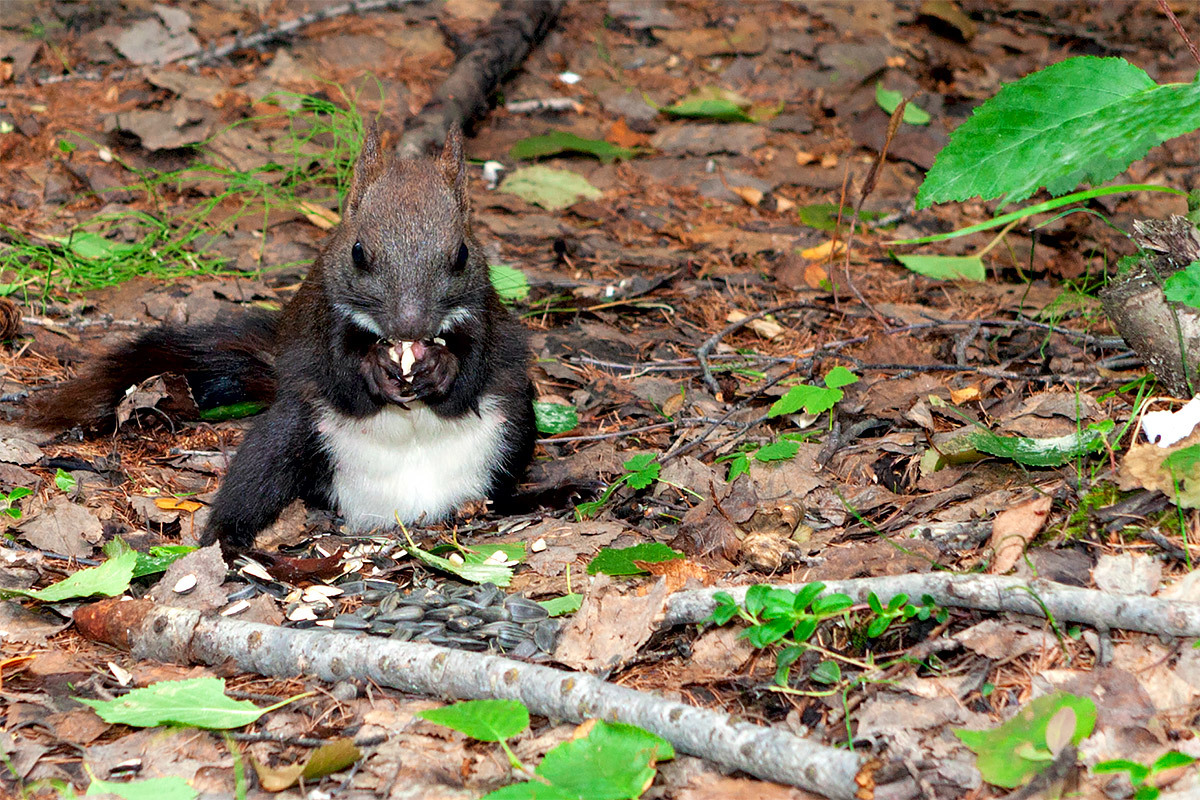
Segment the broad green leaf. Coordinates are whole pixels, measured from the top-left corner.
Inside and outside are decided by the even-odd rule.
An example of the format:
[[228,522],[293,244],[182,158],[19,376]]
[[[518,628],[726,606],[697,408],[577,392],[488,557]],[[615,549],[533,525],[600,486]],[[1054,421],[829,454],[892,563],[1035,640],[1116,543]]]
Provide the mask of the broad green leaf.
[[738,607],[732,596],[725,592],[718,592],[713,595],[715,606],[711,616],[707,621],[711,621],[718,625],[726,625],[738,612]]
[[712,86],[704,86],[672,105],[661,110],[669,116],[699,119],[707,119],[728,122],[756,122],[755,118],[747,111],[753,102],[733,91]]
[[200,410],[198,415],[200,419],[207,421],[220,421],[243,418],[260,413],[266,408],[266,404],[258,401],[245,401],[236,403],[208,408]]
[[59,467],[55,472],[54,481],[56,486],[60,491],[69,492],[74,489],[77,484],[75,477]]
[[626,461],[623,466],[626,471],[625,481],[634,489],[643,489],[649,486],[658,478],[662,466],[655,461],[655,453],[644,453],[633,457]]
[[474,739],[489,742],[498,742],[514,737],[528,728],[530,721],[528,710],[522,703],[514,700],[489,699],[464,701],[440,708],[419,712],[417,716],[431,722],[460,732]]
[[502,301],[509,302],[521,301],[527,298],[530,292],[530,287],[526,276],[518,269],[506,264],[498,263],[489,265],[489,270],[491,281]]
[[546,609],[550,617],[556,617],[576,612],[580,609],[583,597],[581,594],[572,592],[559,597],[537,602]]
[[995,96],[982,104],[951,136],[949,143],[938,155],[917,194],[917,209],[941,202],[966,200],[978,196],[985,200],[1000,198],[1004,204],[1022,201],[1044,186],[1052,196],[1070,192],[1083,183],[1098,184],[1113,178],[1157,144],[1200,128],[1200,83],[1157,85],[1144,71],[1122,59],[1082,56],[1059,62],[1002,88]]
[[977,450],[991,455],[1010,459],[1026,466],[1043,467],[1059,466],[1080,457],[1103,449],[1106,435],[1115,427],[1112,420],[1091,424],[1081,431],[1063,436],[1041,439],[1013,436],[1002,436],[983,429],[970,434],[971,442]]
[[741,475],[749,473],[750,463],[748,454],[743,452],[738,454],[729,461],[729,469],[726,480],[731,482]]
[[93,777],[86,792],[86,796],[110,794],[130,800],[195,800],[199,793],[194,789],[182,777],[160,777],[126,782],[114,781],[106,781]]
[[508,785],[484,795],[480,800],[580,800],[580,796],[543,783],[535,779]]
[[[797,208],[799,219],[802,224],[825,231],[836,231],[839,209],[839,205],[826,203],[801,206]],[[868,225],[873,222],[886,216],[886,212],[865,210],[859,212],[859,223]],[[848,208],[842,211],[842,226],[848,226],[852,215],[852,209]]]
[[1162,466],[1173,474],[1181,475],[1192,472],[1200,462],[1200,443],[1182,448],[1171,453],[1163,459]]
[[98,566],[81,570],[61,581],[36,591],[8,590],[45,602],[57,602],[68,599],[88,597],[93,595],[116,596],[124,592],[129,586],[137,560],[137,553],[130,551],[115,558],[110,558]]
[[616,576],[644,574],[646,570],[634,564],[633,561],[652,562],[660,562],[685,558],[684,554],[658,542],[650,542],[619,549],[602,548],[589,564],[587,570],[588,574],[593,575],[601,573]]
[[14,501],[33,494],[33,490],[28,487],[15,487],[12,491],[8,493],[7,498],[10,501]]
[[248,701],[231,699],[225,695],[225,680],[220,678],[197,678],[177,681],[158,682],[147,687],[133,690],[121,697],[108,701],[73,698],[84,704],[92,707],[105,722],[131,725],[135,727],[149,727],[166,724],[189,725],[206,729],[228,729],[250,724],[267,712],[291,701],[287,700],[267,708],[260,708]]
[[[404,545],[408,553],[428,566],[453,574],[467,581],[475,583],[493,583],[502,588],[512,583],[513,567],[490,561],[479,552],[461,552],[455,549],[450,548],[464,559],[462,564],[420,548],[410,541]],[[482,552],[483,546],[471,548]]]
[[791,440],[778,440],[762,447],[753,453],[755,460],[764,463],[793,459],[799,450],[799,443]]
[[773,403],[768,412],[768,417],[775,417],[796,413],[802,409],[811,414],[819,414],[830,409],[843,398],[843,392],[839,389],[801,384],[790,388],[787,393]]
[[[877,82],[875,94],[877,104],[889,115],[893,114],[903,98],[902,92],[884,89],[881,81]],[[927,125],[931,120],[930,114],[910,101],[906,106],[902,119],[904,123],[915,125]]]
[[132,577],[136,578],[165,571],[171,564],[199,548],[185,545],[164,545],[162,546],[152,546],[147,554],[137,553],[137,561]]
[[578,426],[578,414],[574,406],[556,403],[538,401],[533,404],[537,428],[540,433],[547,434],[558,434],[572,430]]
[[836,366],[825,375],[823,381],[828,388],[833,389],[839,389],[845,386],[859,382],[859,377],[844,366]]
[[982,281],[986,279],[986,270],[981,258],[977,256],[950,256],[907,254],[898,254],[894,256],[907,268],[926,277],[938,280],[965,280]]
[[549,210],[559,210],[568,207],[581,199],[596,199],[602,197],[602,192],[587,181],[582,175],[566,170],[560,170],[538,165],[516,170],[506,175],[499,186],[498,191],[513,194],[531,203]]
[[510,149],[509,156],[516,160],[530,160],[566,152],[574,152],[593,155],[605,163],[610,163],[617,159],[629,160],[637,154],[636,150],[615,145],[602,139],[588,139],[563,131],[555,131],[546,135],[529,137],[516,142]]
[[1170,769],[1187,766],[1196,763],[1197,759],[1193,757],[1177,751],[1172,750],[1165,753],[1157,759],[1151,766],[1151,770],[1155,773]]
[[836,662],[827,660],[820,663],[814,668],[810,674],[811,679],[820,683],[831,685],[840,682],[842,675],[840,667]]
[[66,236],[43,236],[48,240],[58,243],[78,257],[95,261],[121,257],[137,250],[139,246],[134,243],[125,243],[113,241],[93,232],[78,231]]
[[659,763],[675,759],[675,752],[670,742],[656,734],[634,725],[620,722],[598,720],[587,736],[602,749],[611,744],[623,747],[640,747],[641,751],[652,755],[654,762]]
[[1075,729],[1069,740],[1075,746],[1092,734],[1096,720],[1095,703],[1090,698],[1071,695],[1062,691],[1032,700],[1011,719],[997,728],[979,731],[952,729],[955,735],[977,755],[977,767],[985,780],[1000,787],[1014,788],[1022,784],[1042,770],[1052,761],[1046,743],[1047,726],[1062,708],[1070,708],[1075,716]]
[[1168,277],[1163,283],[1163,290],[1165,298],[1169,301],[1179,302],[1192,307],[1200,308],[1200,261],[1193,261],[1189,265]]
[[802,611],[808,608],[811,603],[823,592],[826,586],[823,582],[817,581],[808,584],[795,593],[791,605],[793,610],[798,611]]
[[597,721],[586,738],[561,743],[548,752],[536,769],[536,773],[556,788],[576,797],[591,800],[632,800],[641,796],[656,774],[654,764],[662,755],[659,744],[648,744],[644,731],[632,736],[604,721]]
[[819,616],[824,616],[836,614],[852,606],[854,601],[848,596],[840,593],[834,593],[827,595],[823,595],[814,599],[812,603],[812,609],[813,613]]

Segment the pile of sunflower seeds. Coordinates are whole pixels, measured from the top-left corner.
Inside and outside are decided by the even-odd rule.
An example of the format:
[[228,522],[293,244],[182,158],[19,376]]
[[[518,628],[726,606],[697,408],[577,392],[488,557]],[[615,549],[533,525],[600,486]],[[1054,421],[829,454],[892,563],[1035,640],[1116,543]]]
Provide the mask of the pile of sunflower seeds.
[[[493,583],[472,586],[448,584],[427,586],[404,592],[390,581],[368,579],[308,588],[285,606],[286,625],[294,627],[320,626],[351,632],[361,632],[404,641],[421,641],[443,646],[474,651],[494,650],[519,658],[542,660],[554,651],[561,624],[550,618],[544,607],[518,594],[507,595]],[[338,613],[339,599],[359,597],[362,604],[351,612]]]

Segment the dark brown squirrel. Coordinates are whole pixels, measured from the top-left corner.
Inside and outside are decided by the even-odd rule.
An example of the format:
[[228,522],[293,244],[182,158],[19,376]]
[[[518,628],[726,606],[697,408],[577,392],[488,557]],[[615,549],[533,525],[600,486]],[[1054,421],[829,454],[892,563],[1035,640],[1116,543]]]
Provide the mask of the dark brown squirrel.
[[227,555],[252,548],[256,535],[295,499],[339,511],[352,531],[443,520],[468,501],[491,498],[501,505],[514,497],[516,484],[533,456],[535,430],[525,331],[498,299],[481,246],[472,233],[461,132],[452,130],[437,158],[404,160],[385,152],[373,127],[362,146],[340,224],[329,237],[297,293],[280,314],[256,310],[227,323],[154,328],[102,357],[79,378],[34,398],[28,421],[44,428],[108,425],[127,388],[160,373],[184,374],[201,409],[252,399],[271,403],[242,441],[215,500],[201,542],[219,542]]

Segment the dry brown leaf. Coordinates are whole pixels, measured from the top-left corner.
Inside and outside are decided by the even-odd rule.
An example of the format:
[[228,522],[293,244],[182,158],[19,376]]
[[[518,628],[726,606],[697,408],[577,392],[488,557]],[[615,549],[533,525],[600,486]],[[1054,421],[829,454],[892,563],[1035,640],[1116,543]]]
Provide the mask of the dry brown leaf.
[[161,497],[154,500],[154,504],[160,509],[169,511],[174,510],[189,512],[194,512],[204,507],[202,503],[192,500],[170,497]]
[[804,280],[806,285],[812,289],[820,289],[828,285],[830,279],[828,271],[822,265],[815,263],[810,263],[805,267],[804,274]]
[[338,213],[306,200],[300,200],[299,207],[301,212],[310,223],[323,230],[329,230],[336,226],[341,221]]
[[973,384],[959,389],[950,389],[951,402],[955,405],[960,405],[966,402],[970,402],[978,400],[982,397],[979,384]]
[[1004,574],[1016,565],[1026,547],[1043,528],[1049,514],[1053,499],[1050,494],[1043,494],[1028,501],[1003,511],[994,518],[992,533],[989,543],[995,554],[994,560],[989,570],[990,574]]
[[648,135],[634,131],[628,127],[623,116],[611,125],[605,139],[613,144],[626,148],[643,147],[649,146],[650,139]]
[[[767,339],[773,339],[787,330],[775,322],[766,318],[759,318],[745,323],[747,327]],[[729,312],[726,318],[728,322],[733,323],[746,319],[749,315],[744,312],[735,309]]]
[[764,196],[764,192],[749,186],[744,186],[730,185],[728,188],[750,206],[755,207],[760,204]]
[[705,585],[712,585],[714,579],[703,566],[686,559],[672,559],[664,562],[646,562],[635,560],[634,564],[654,575],[663,577],[666,582],[667,592],[673,593],[683,588],[689,578],[694,578]]

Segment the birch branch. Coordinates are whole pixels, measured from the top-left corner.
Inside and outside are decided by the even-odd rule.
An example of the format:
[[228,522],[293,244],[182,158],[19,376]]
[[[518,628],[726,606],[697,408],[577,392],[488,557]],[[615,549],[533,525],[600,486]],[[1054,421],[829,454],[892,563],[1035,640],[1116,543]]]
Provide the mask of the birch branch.
[[449,699],[513,699],[524,703],[532,714],[577,723],[592,717],[637,725],[667,739],[678,750],[763,779],[792,785],[838,800],[854,799],[858,786],[871,786],[871,772],[853,752],[821,745],[783,731],[731,719],[728,715],[679,703],[603,681],[591,675],[564,671],[485,654],[318,629],[300,630],[203,616],[197,611],[158,606],[147,600],[106,600],[80,607],[75,614],[76,627],[87,637],[130,650],[136,658],[183,664],[197,662],[216,665],[232,660],[240,670],[275,677],[312,676],[330,682],[356,678],[407,692]]
[[[1200,603],[1141,595],[1118,595],[1042,580],[1027,580],[1013,577],[940,573],[919,573],[825,582],[827,592],[845,594],[862,604],[873,591],[885,605],[894,595],[905,594],[914,602],[929,594],[938,605],[989,611],[1011,611],[1045,618],[1047,610],[1057,622],[1084,623],[1100,629],[1123,629],[1176,637],[1200,637]],[[718,591],[726,591],[739,603],[743,602],[748,586],[724,590],[708,589],[675,593],[669,598],[663,625],[668,626],[702,622],[710,616],[716,604],[712,596]],[[777,587],[797,592],[804,584],[791,584]]]

